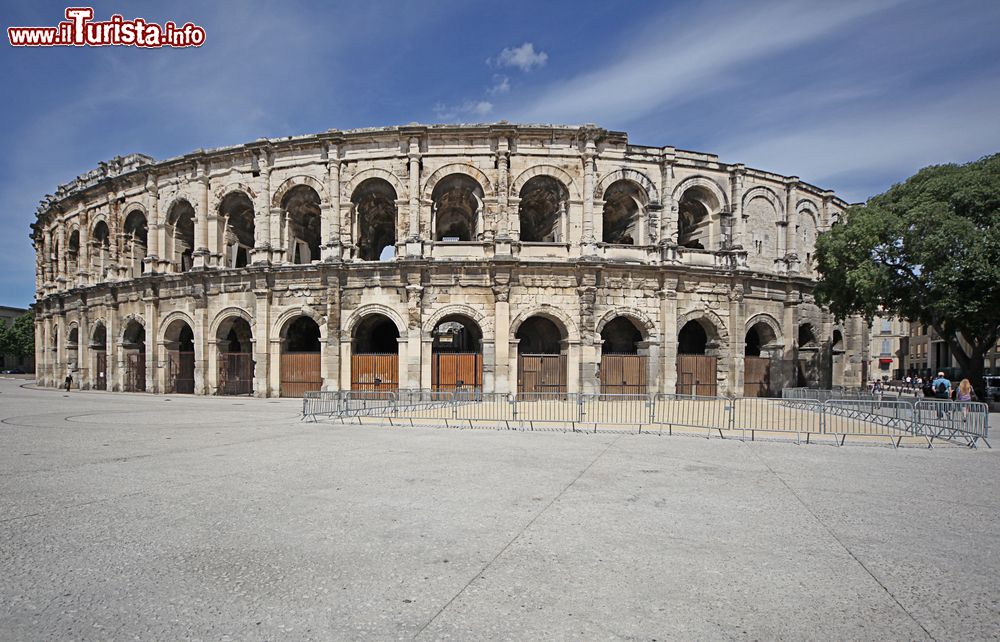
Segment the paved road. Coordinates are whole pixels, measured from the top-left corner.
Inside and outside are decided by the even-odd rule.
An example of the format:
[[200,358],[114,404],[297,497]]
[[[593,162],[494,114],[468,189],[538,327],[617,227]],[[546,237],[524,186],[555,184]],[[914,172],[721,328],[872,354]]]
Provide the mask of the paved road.
[[631,435],[364,427],[299,423],[295,401],[197,398],[28,390],[0,380],[0,639],[322,640],[352,638],[490,639],[971,639],[1000,637],[1000,451],[802,445]]

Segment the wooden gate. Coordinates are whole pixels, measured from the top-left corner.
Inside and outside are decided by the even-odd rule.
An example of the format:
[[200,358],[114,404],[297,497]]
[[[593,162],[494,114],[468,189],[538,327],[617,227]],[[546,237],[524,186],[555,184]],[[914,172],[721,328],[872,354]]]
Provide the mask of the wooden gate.
[[289,353],[281,355],[280,368],[280,385],[279,394],[283,397],[302,397],[306,391],[318,391],[322,388],[323,379],[321,373],[321,352],[309,352],[307,353]]
[[744,361],[744,397],[765,397],[770,396],[770,370],[771,360],[767,357],[759,357],[745,356]]
[[437,390],[451,391],[459,389],[465,390],[482,388],[482,355],[478,353],[433,353],[432,358],[432,389]]
[[565,355],[543,354],[520,354],[518,360],[518,392],[525,393],[566,393],[566,369],[567,359]]
[[677,394],[707,396],[715,396],[717,392],[717,358],[713,356],[695,355],[677,355]]
[[234,353],[223,352],[219,353],[218,372],[219,380],[218,395],[248,395],[253,393],[254,362],[250,353]]
[[107,390],[107,354],[104,350],[96,352],[96,374],[94,386],[96,390]]
[[195,358],[194,352],[184,352],[170,351],[168,357],[167,394],[193,394],[195,384],[194,380]]
[[352,354],[352,376],[351,389],[365,391],[394,391],[398,389],[398,354],[387,353],[383,354]]
[[603,354],[600,363],[601,394],[647,394],[647,357],[634,354]]
[[125,392],[144,392],[146,389],[146,369],[145,352],[127,353],[124,389]]

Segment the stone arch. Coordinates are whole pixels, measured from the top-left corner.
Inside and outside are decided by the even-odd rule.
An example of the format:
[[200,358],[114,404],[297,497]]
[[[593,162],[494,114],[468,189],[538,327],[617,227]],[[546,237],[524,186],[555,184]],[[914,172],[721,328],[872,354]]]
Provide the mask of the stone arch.
[[531,165],[519,174],[511,183],[509,190],[509,194],[513,197],[518,197],[526,183],[531,179],[537,176],[548,176],[562,183],[569,193],[570,199],[578,201],[582,199],[582,193],[574,177],[564,170],[556,166],[547,164]]
[[407,334],[407,324],[403,316],[393,308],[383,304],[372,303],[362,305],[353,311],[342,325],[348,336],[353,337],[359,323],[372,314],[379,314],[388,318],[396,325],[400,339],[405,339]]
[[596,326],[595,336],[599,337],[605,326],[617,317],[624,317],[628,319],[639,329],[642,334],[644,341],[655,341],[658,337],[657,327],[654,321],[644,312],[635,308],[625,307],[612,309],[607,312],[601,317]]
[[220,311],[213,319],[210,325],[208,336],[216,339],[221,325],[225,322],[234,317],[238,317],[247,322],[252,331],[254,328],[254,319],[252,315],[244,309],[237,306],[229,306]]
[[430,175],[425,182],[422,196],[424,200],[431,201],[434,189],[439,181],[453,174],[462,174],[467,176],[478,182],[486,197],[495,194],[495,189],[487,175],[477,168],[470,164],[460,163],[450,163],[439,168]]
[[397,199],[405,199],[408,191],[406,187],[393,172],[377,167],[370,167],[364,169],[353,175],[345,185],[345,189],[343,195],[350,199],[362,183],[371,178],[381,178],[390,184],[395,191]]
[[563,338],[571,343],[580,342],[580,336],[578,327],[571,317],[558,307],[547,304],[543,304],[522,311],[512,320],[510,328],[510,336],[514,337],[522,324],[529,318],[533,316],[539,316],[547,318],[555,322],[559,325],[566,334]]
[[284,180],[275,191],[272,196],[271,208],[280,208],[285,195],[295,187],[303,186],[307,186],[313,189],[320,197],[321,201],[325,201],[327,196],[325,188],[320,180],[308,175],[295,175]]
[[775,341],[783,341],[783,336],[780,324],[773,316],[767,313],[758,313],[748,319],[745,324],[744,335],[759,323],[762,323],[770,328],[770,330],[774,333]]
[[726,212],[731,211],[729,200],[724,189],[715,181],[705,176],[699,175],[695,175],[687,178],[681,181],[674,189],[672,196],[674,202],[679,203],[685,192],[694,187],[701,187],[711,192],[718,201],[720,210]]
[[[104,346],[106,350],[107,342],[107,326],[105,321],[102,317],[94,321],[88,340],[90,346]],[[97,336],[99,330],[103,330],[103,344],[95,343],[99,340]]]
[[757,186],[745,191],[741,204],[741,208],[745,215],[747,206],[754,198],[762,198],[770,203],[774,209],[776,214],[780,219],[784,219],[784,205],[782,201],[772,189],[764,186]]
[[644,173],[636,169],[630,168],[621,168],[611,171],[603,175],[596,184],[594,192],[594,201],[603,199],[605,190],[617,181],[624,180],[637,184],[646,193],[647,197],[648,203],[657,205],[660,201],[659,193],[653,181]]
[[[370,175],[360,180],[350,191],[351,215],[351,236],[356,247],[356,258],[367,261],[383,260],[390,257],[384,255],[384,251],[391,248],[393,258],[395,253],[400,222],[399,207],[400,200],[397,186],[383,175],[365,171]],[[383,170],[378,170],[383,174],[389,174]]]
[[257,194],[250,186],[245,183],[237,181],[230,181],[212,190],[212,199],[210,203],[210,207],[211,211],[218,213],[223,201],[225,197],[235,192],[241,193],[247,196],[253,204],[256,202]]
[[468,305],[455,303],[445,305],[434,312],[423,325],[422,332],[423,337],[429,338],[437,325],[445,317],[454,315],[463,316],[475,322],[479,327],[485,336],[489,330],[490,335],[494,330],[491,318],[483,314],[478,310]]
[[[165,216],[169,216],[172,210],[179,204],[183,202],[190,206],[195,211],[195,215],[197,218],[197,210],[194,205],[194,203],[198,202],[195,197],[184,192],[180,192],[171,198],[166,208],[165,208],[160,211],[165,212]],[[165,217],[164,222],[169,224],[169,221]]]
[[167,334],[170,327],[175,321],[181,321],[187,324],[193,331],[195,327],[194,321],[190,315],[185,312],[178,310],[174,310],[163,317],[159,323],[160,331],[160,335],[157,342],[162,343],[167,341]]
[[146,322],[142,316],[136,313],[130,313],[122,318],[120,324],[121,329],[120,331],[119,340],[123,339],[128,327],[133,321],[137,323],[145,330]]
[[706,332],[710,341],[717,341],[721,346],[729,344],[729,335],[728,330],[724,321],[717,313],[710,309],[695,309],[678,316],[677,325],[674,332],[679,333],[682,328],[690,321],[697,321]]
[[310,306],[306,305],[294,306],[285,310],[277,316],[272,326],[272,337],[281,340],[285,340],[290,324],[297,318],[303,316],[310,318],[316,323],[320,331],[320,340],[325,342],[326,336],[326,321],[322,314]]
[[124,206],[121,210],[121,217],[123,222],[135,211],[140,211],[145,218],[149,221],[149,214],[147,208],[141,203],[137,201],[132,201]]

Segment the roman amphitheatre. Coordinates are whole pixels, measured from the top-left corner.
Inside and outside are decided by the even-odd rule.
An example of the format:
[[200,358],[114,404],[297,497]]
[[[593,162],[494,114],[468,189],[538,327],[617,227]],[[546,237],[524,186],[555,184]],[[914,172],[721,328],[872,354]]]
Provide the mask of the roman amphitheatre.
[[36,360],[40,385],[58,386],[71,374],[74,387],[115,391],[208,395],[299,396],[314,390],[476,390],[488,393],[572,393],[770,396],[791,385],[857,385],[862,381],[867,329],[860,319],[839,324],[814,301],[813,243],[848,205],[831,192],[787,176],[722,161],[713,154],[632,144],[625,133],[589,126],[516,125],[502,122],[484,125],[415,125],[320,133],[197,151],[161,162],[137,153],[118,157],[62,186],[41,202],[31,236],[36,252]]

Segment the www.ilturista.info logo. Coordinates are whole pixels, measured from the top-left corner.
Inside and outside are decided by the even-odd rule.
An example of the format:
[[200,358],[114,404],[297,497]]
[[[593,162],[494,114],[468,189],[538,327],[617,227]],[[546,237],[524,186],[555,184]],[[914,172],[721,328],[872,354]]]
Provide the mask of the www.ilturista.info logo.
[[173,47],[199,47],[205,42],[205,29],[189,22],[180,27],[170,20],[162,25],[137,18],[128,21],[118,14],[112,15],[108,21],[93,21],[94,11],[89,7],[69,7],[65,9],[66,20],[53,27],[8,27],[7,31],[10,44],[17,47],[82,46],[134,46],[148,48]]

